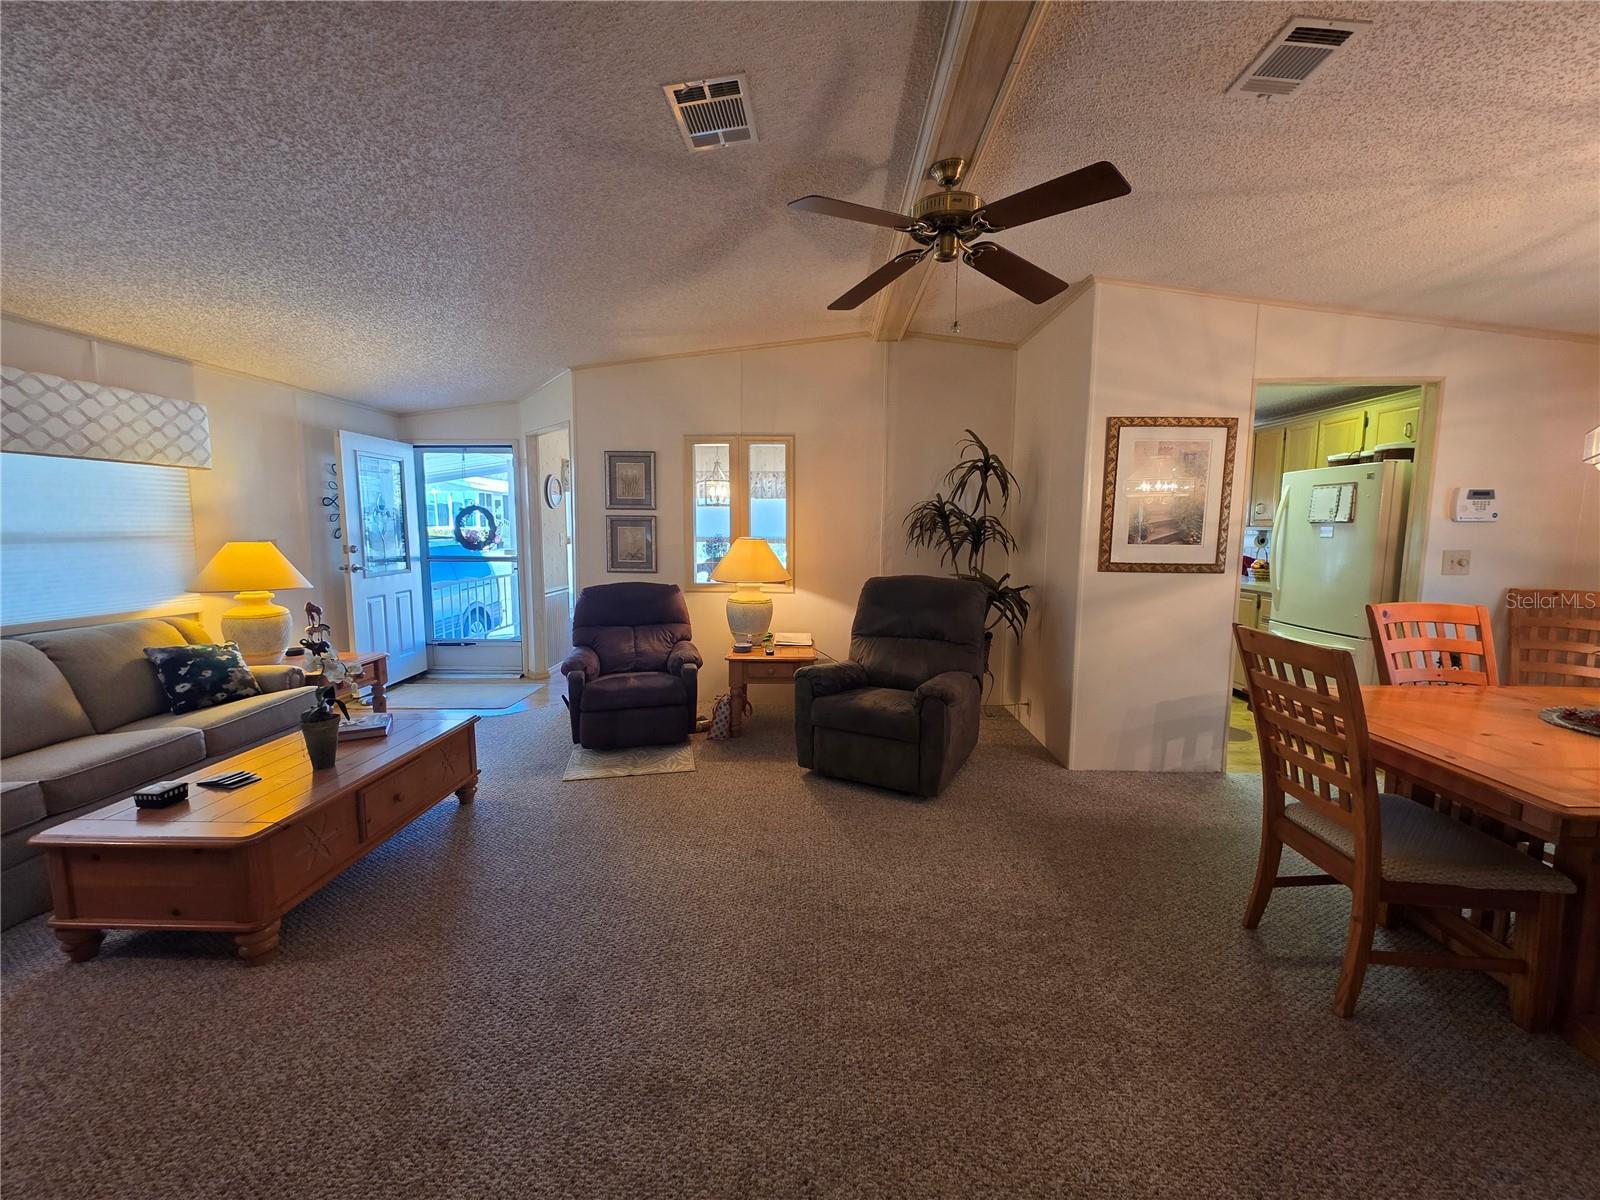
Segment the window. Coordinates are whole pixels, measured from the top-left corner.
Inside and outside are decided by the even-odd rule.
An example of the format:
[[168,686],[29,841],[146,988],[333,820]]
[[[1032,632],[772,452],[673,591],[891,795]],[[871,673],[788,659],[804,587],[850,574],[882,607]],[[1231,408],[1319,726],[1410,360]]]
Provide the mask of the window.
[[793,573],[794,510],[792,505],[794,437],[785,435],[748,436],[734,435],[709,435],[687,438],[687,461],[688,587],[710,589],[730,587],[711,580],[711,572],[737,536],[764,537],[788,570]]
[[0,454],[0,623],[9,626],[130,613],[197,600],[188,591],[196,569],[188,469],[85,459]]

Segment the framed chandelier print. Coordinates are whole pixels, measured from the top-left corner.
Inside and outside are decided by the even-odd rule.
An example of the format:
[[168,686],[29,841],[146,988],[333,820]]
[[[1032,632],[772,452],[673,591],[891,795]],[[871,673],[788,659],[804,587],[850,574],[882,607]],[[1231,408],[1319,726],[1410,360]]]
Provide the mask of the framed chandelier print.
[[1232,464],[1237,440],[1237,419],[1220,417],[1110,417],[1107,422],[1098,569],[1103,572],[1221,573],[1226,569],[1227,533],[1231,504]]

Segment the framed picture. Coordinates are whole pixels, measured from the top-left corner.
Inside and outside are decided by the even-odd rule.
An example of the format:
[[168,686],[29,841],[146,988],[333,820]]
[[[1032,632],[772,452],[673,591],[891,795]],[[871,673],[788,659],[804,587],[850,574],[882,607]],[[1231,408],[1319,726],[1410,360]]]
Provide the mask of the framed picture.
[[1231,501],[1231,473],[1237,435],[1237,419],[1218,417],[1111,417],[1107,422],[1098,570],[1105,572],[1153,572],[1220,573],[1226,570],[1227,534]]
[[607,515],[607,571],[615,572],[657,573],[656,547],[656,517],[611,516]]
[[655,453],[650,451],[605,451],[606,508],[655,509]]

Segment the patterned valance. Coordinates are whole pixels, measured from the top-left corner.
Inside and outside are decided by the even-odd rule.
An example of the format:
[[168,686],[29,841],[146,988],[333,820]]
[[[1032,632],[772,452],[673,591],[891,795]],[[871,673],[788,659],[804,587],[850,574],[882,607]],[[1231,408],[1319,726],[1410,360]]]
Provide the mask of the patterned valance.
[[208,469],[213,466],[207,410],[198,403],[7,367],[0,367],[0,449],[6,452]]

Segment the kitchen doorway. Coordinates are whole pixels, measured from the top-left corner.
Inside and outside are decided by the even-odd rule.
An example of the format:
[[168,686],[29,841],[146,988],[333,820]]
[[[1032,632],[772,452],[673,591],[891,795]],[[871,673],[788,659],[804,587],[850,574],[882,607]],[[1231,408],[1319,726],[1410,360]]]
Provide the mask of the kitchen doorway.
[[[1245,494],[1235,622],[1311,643],[1349,650],[1364,681],[1376,682],[1375,662],[1365,616],[1367,604],[1418,598],[1442,388],[1439,379],[1256,380],[1248,461],[1241,477]],[[1233,650],[1227,770],[1260,772],[1252,719],[1244,706],[1245,682],[1242,662]]]

